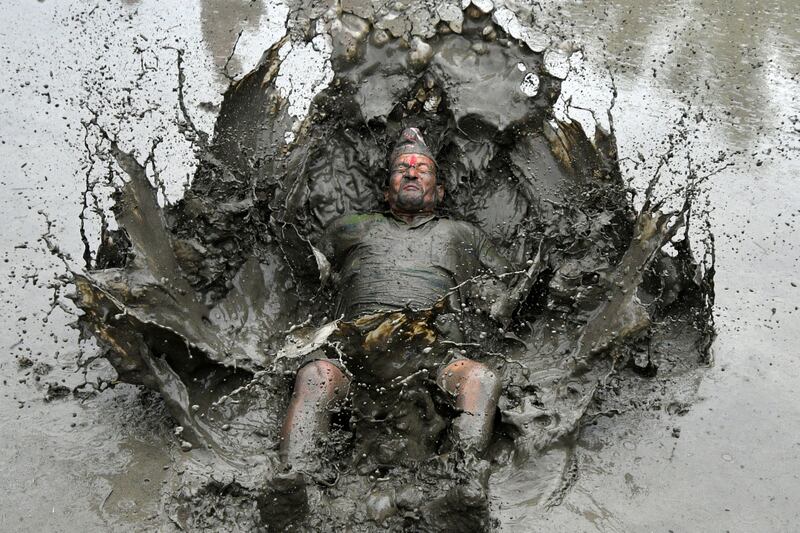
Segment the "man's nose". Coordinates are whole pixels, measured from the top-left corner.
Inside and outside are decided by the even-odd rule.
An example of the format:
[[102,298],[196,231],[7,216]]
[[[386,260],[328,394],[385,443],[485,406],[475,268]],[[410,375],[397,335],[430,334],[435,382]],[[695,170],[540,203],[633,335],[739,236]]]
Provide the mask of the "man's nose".
[[418,177],[417,172],[417,168],[412,166],[407,169],[406,174],[405,173],[406,178],[415,179],[419,178]]

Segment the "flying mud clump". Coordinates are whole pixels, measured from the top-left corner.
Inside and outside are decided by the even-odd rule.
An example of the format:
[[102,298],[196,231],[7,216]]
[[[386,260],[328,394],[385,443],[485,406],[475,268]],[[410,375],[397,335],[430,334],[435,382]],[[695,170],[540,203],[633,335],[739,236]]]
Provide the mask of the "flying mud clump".
[[[552,111],[568,68],[567,56],[535,28],[530,8],[488,1],[438,4],[400,2],[376,9],[371,2],[344,1],[335,9],[294,6],[288,35],[267,51],[258,67],[227,90],[212,139],[195,132],[199,168],[183,199],[162,209],[142,164],[106,136],[105,147],[128,178],[115,195],[116,230],[105,230],[91,269],[73,276],[83,332],[97,339],[120,379],[161,393],[176,422],[177,463],[164,495],[164,522],[185,529],[372,530],[378,523],[395,530],[486,530],[503,518],[493,510],[538,502],[542,508],[559,503],[574,468],[569,446],[585,421],[656,401],[650,379],[657,374],[666,384],[708,360],[712,338],[713,260],[696,261],[686,236],[695,190],[690,177],[680,209],[664,213],[649,189],[640,211],[620,174],[613,132],[597,127],[591,140],[576,121],[558,121]],[[466,337],[463,348],[502,375],[503,389],[493,440],[481,467],[445,452],[451,411],[428,380],[407,380],[402,388],[365,388],[351,392],[351,407],[341,411],[323,448],[324,463],[302,490],[279,486],[278,436],[297,365],[309,346],[342,349],[316,328],[336,319],[331,294],[313,260],[313,244],[329,221],[346,212],[382,211],[381,190],[387,171],[387,152],[403,127],[419,127],[436,155],[447,190],[444,214],[478,224],[519,271],[513,290],[481,278],[463,288],[470,296],[460,318]],[[330,53],[331,74],[306,113],[299,113],[281,63],[292,48],[309,43]],[[661,251],[671,241],[672,254]]]

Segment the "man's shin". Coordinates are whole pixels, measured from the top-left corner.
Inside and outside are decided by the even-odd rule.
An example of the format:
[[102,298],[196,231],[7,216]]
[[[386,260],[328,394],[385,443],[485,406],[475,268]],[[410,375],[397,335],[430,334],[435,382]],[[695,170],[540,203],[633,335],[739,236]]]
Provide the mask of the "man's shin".
[[316,449],[317,439],[327,434],[330,426],[330,413],[326,402],[321,402],[305,397],[299,398],[295,396],[291,401],[281,433],[280,458],[283,463],[291,466],[296,469],[306,469],[312,466],[317,458]]
[[456,445],[465,451],[476,454],[482,453],[486,448],[490,441],[492,433],[494,417],[494,409],[489,413],[479,413],[462,412],[453,422],[453,439]]
[[453,423],[453,437],[456,444],[466,451],[477,453],[483,452],[490,442],[494,422],[494,418],[500,393],[500,381],[497,375],[482,364],[469,360],[460,360],[448,366],[439,378],[445,390],[456,396],[455,405],[461,412]]
[[294,391],[287,412],[281,432],[280,457],[282,462],[298,469],[313,467],[317,461],[317,440],[327,435],[330,427],[331,407],[345,396],[349,381],[338,368],[324,361],[316,361],[301,368],[296,378]]

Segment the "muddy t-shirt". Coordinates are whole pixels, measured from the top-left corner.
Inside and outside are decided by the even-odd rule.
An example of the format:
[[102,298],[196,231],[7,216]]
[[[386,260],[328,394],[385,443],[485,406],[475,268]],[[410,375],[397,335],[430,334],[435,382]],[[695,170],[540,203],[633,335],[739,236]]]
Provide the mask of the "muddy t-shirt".
[[[500,274],[510,270],[510,263],[498,254],[485,233],[470,223],[434,216],[417,220],[410,225],[390,214],[370,213],[342,216],[329,224],[319,246],[339,276],[339,297],[336,314],[348,319],[366,314],[409,307],[413,309],[429,308],[461,283],[482,273]],[[451,297],[451,305],[459,305],[459,291],[454,291]]]

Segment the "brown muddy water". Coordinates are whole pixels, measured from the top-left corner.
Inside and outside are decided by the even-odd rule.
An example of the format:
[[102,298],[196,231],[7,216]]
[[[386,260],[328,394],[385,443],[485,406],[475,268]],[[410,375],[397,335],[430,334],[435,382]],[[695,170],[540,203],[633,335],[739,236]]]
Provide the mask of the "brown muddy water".
[[[573,76],[572,107],[591,107],[608,101],[611,91],[604,65],[610,69],[618,92],[613,113],[623,176],[640,189],[651,175],[682,112],[691,116],[688,141],[672,149],[701,162],[712,161],[721,150],[731,154],[731,165],[709,179],[706,195],[717,248],[715,365],[695,372],[683,391],[669,391],[687,405],[636,410],[597,420],[582,431],[574,450],[575,476],[557,504],[541,509],[539,479],[511,479],[512,494],[494,491],[500,530],[609,531],[727,531],[792,530],[797,518],[799,427],[796,299],[797,239],[794,233],[800,200],[791,180],[798,171],[798,15],[792,3],[616,3],[609,6],[589,2],[565,5],[544,3],[533,11],[539,25],[553,37],[584,47],[583,79]],[[175,201],[192,172],[191,149],[174,124],[177,115],[175,47],[185,49],[186,92],[191,114],[200,128],[210,133],[228,76],[239,77],[283,34],[286,8],[254,1],[233,9],[228,3],[208,1],[190,5],[141,2],[106,3],[96,6],[43,3],[12,7],[4,18],[0,39],[5,66],[0,141],[6,222],[3,269],[4,342],[10,354],[2,361],[3,482],[7,488],[0,511],[1,530],[66,530],[147,529],[159,524],[161,484],[172,474],[176,450],[171,421],[157,396],[123,384],[105,391],[113,371],[101,361],[92,362],[86,376],[75,365],[98,354],[91,342],[79,347],[75,331],[67,327],[76,312],[65,299],[53,298],[64,266],[38,240],[52,221],[53,240],[81,266],[80,216],[86,172],[103,172],[106,161],[86,159],[82,124],[93,110],[104,127],[119,134],[121,146],[145,155],[159,135],[155,164],[164,180],[163,196]],[[301,95],[325,79],[313,50],[301,49],[289,59],[313,75],[278,81]],[[667,167],[665,185],[680,184],[685,169],[676,163]],[[89,240],[96,239],[100,218],[89,211],[85,225]],[[111,204],[100,186],[95,191],[102,206]],[[655,378],[651,387],[671,387]]]

